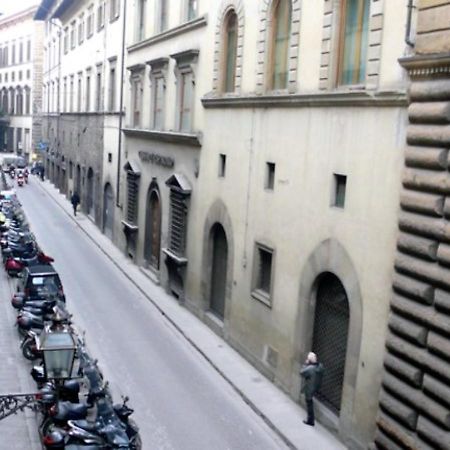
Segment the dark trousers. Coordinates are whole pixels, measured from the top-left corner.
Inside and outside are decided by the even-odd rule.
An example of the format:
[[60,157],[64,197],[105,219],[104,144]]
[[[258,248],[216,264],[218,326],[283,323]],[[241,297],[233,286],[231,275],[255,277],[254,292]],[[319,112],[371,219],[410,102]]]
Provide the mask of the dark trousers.
[[78,204],[73,204],[74,217],[75,215],[76,217],[76,213]]
[[306,399],[307,413],[307,422],[312,425],[314,425],[315,422],[314,411],[313,399]]

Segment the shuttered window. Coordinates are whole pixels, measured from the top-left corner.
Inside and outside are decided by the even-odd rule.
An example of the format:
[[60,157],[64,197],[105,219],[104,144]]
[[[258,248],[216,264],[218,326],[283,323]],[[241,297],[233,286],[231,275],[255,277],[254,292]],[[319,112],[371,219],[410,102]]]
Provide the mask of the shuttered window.
[[138,205],[139,175],[133,172],[129,171],[127,175],[128,198],[127,207],[127,223],[135,225],[137,222]]
[[175,190],[171,190],[170,197],[170,204],[171,208],[170,217],[170,250],[178,256],[184,256],[185,251],[186,237],[187,214],[186,195]]

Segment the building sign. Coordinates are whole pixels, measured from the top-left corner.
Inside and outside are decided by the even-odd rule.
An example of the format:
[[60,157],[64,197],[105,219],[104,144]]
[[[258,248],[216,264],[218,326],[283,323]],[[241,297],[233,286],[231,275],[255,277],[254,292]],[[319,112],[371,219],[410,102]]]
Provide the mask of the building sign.
[[145,151],[139,151],[139,156],[142,162],[147,162],[165,167],[171,168],[174,167],[175,162],[173,158],[156,154],[157,153],[152,153]]

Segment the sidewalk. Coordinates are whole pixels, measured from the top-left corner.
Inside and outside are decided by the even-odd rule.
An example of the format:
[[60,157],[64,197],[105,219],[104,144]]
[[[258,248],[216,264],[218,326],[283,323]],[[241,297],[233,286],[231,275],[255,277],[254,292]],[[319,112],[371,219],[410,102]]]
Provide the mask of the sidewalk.
[[244,400],[290,447],[302,450],[338,450],[347,448],[319,423],[313,428],[302,423],[307,413],[296,403],[276,387],[203,323],[186,309],[180,306],[176,299],[166,293],[163,288],[157,286],[107,238],[91,220],[81,213],[74,218],[71,203],[48,181],[42,183],[33,178],[33,185],[45,191],[77,224],[80,228],[99,248],[154,305],[211,365],[219,372]]
[[[5,271],[0,269],[0,362],[0,395],[9,394],[23,394],[36,392],[37,388],[30,374],[31,364],[22,357],[20,346],[20,339],[15,325],[16,313],[11,306],[10,302],[15,284],[13,280],[9,279]],[[0,450],[42,450],[39,437],[37,416],[33,411],[26,409],[3,419],[0,423]]]

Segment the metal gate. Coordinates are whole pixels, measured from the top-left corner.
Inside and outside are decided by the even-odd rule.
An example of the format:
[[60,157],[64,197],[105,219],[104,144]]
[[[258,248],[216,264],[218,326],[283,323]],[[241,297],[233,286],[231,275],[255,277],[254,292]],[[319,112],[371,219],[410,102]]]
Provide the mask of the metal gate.
[[344,287],[338,278],[331,273],[324,273],[320,277],[317,291],[312,350],[317,354],[325,369],[322,385],[316,397],[338,415],[341,407],[342,389],[343,385],[349,323],[349,310],[348,299]]

